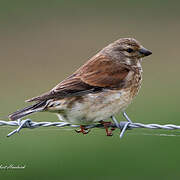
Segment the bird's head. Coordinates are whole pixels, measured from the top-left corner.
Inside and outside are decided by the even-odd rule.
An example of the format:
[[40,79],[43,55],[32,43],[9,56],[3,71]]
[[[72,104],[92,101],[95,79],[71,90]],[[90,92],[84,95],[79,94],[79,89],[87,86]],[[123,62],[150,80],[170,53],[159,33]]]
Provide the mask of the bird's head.
[[152,54],[152,52],[142,46],[138,41],[133,38],[122,38],[112,43],[103,49],[102,52],[104,52],[106,54],[111,56],[111,57],[120,61],[123,63],[130,65],[136,64],[139,60],[140,62],[142,58],[146,56],[148,56]]

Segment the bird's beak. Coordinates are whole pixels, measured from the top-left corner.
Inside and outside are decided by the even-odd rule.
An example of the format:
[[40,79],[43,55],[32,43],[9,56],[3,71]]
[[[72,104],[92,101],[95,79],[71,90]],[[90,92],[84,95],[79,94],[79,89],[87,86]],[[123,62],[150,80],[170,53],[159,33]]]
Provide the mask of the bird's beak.
[[148,56],[152,54],[152,52],[143,47],[141,48],[140,48],[139,52],[144,58],[144,56]]

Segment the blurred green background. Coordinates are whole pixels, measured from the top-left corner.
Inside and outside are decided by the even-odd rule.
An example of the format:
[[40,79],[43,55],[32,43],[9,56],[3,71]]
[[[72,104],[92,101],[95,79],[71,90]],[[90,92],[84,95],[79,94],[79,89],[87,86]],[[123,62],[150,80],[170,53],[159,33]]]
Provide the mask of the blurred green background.
[[[138,96],[128,108],[127,113],[134,122],[168,124],[166,123],[180,124],[180,116],[179,109],[180,105],[179,96],[180,87],[179,78],[180,61],[179,57],[180,47],[180,1],[158,0],[147,1],[143,0],[128,0],[124,1],[118,0],[95,0],[71,0],[67,1],[63,0],[0,0],[0,80],[1,84],[0,103],[0,116],[2,117],[26,105],[24,100],[47,91],[74,71],[90,57],[109,43],[122,37],[134,37],[154,53],[143,61],[143,84]],[[135,179],[155,179],[172,180],[180,178],[179,164],[180,160],[180,131],[138,129],[126,132],[125,136],[120,141],[118,129],[112,137],[106,137],[104,129],[94,129],[86,136],[79,134],[68,128],[52,128],[25,129],[10,138],[6,138],[7,134],[16,127],[0,127],[0,165],[26,165],[25,170],[0,170],[0,179],[72,179]],[[55,115],[47,113],[32,115],[32,121],[59,121]],[[118,115],[117,119],[122,120],[122,116]]]

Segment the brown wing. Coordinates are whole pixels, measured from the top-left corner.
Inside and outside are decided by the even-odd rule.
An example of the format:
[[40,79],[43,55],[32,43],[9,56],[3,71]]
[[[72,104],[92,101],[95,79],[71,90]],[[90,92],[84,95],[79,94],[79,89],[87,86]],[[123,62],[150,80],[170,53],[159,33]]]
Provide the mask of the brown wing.
[[104,56],[100,56],[91,59],[85,64],[77,70],[74,74],[63,81],[50,91],[37,97],[27,100],[28,102],[35,101],[39,101],[57,98],[59,99],[72,96],[76,96],[100,91],[105,88],[110,88],[108,89],[117,88],[119,89],[125,86],[125,79],[127,75],[130,70],[126,65],[120,64],[117,60],[117,63],[115,60],[111,61],[107,58]]
[[81,68],[76,72],[79,73],[80,76],[82,81],[92,86],[95,86],[107,88],[120,88],[124,86],[124,82],[125,78],[129,72],[130,70],[128,66],[123,64],[118,61],[112,60],[114,61],[111,61],[107,58],[104,56],[100,56],[100,57],[93,59],[88,62]]
[[56,99],[54,98],[61,99],[67,97],[82,95],[88,93],[97,91],[99,89],[100,91],[100,88],[98,87],[94,87],[87,84],[82,81],[79,77],[71,76],[63,81],[50,91],[41,95],[28,100],[26,101],[29,102],[36,101],[40,101],[52,99]]

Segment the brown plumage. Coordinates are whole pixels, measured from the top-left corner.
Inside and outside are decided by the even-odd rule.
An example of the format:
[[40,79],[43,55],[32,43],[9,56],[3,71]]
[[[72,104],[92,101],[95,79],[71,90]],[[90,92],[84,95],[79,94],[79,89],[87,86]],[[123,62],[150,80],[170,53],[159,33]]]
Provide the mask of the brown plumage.
[[51,91],[39,96],[35,97],[31,99],[27,100],[27,102],[38,101],[47,100],[53,98],[59,98],[59,99],[71,96],[75,96],[84,94],[92,92],[96,92],[102,89],[103,88],[121,88],[126,85],[125,84],[124,80],[130,70],[129,66],[123,65],[117,61],[111,61],[106,57],[101,55],[97,57],[92,59],[79,69],[71,76],[63,81],[54,88]]
[[79,124],[81,125],[88,124],[104,120],[117,113],[124,110],[139,90],[141,83],[141,75],[142,71],[141,64],[142,57],[150,55],[152,53],[144,48],[139,42],[132,38],[123,38],[114,42],[103,49],[88,61],[70,76],[56,86],[48,92],[36,97],[27,100],[27,102],[36,102],[36,104],[11,114],[9,117],[12,121],[34,112],[43,111],[48,111],[57,113],[60,120],[75,124]]

